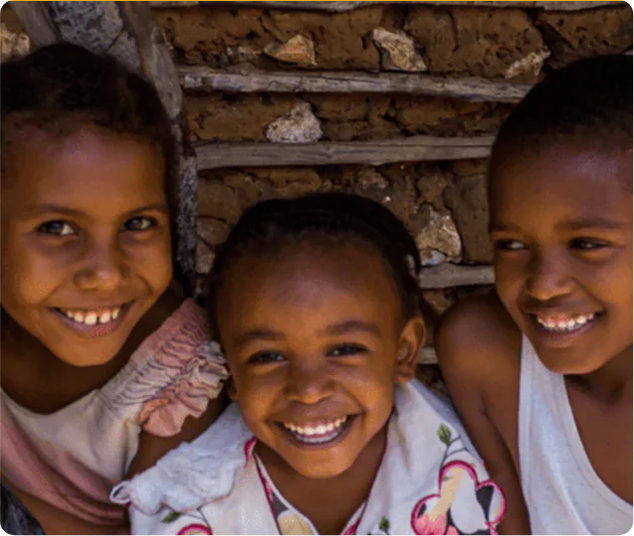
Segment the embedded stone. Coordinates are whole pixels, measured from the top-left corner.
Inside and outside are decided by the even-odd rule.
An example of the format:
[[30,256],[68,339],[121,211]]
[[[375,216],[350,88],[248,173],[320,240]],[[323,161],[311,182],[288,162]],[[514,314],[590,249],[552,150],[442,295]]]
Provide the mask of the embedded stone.
[[264,49],[264,53],[278,60],[283,62],[296,64],[303,67],[312,67],[317,65],[315,57],[315,51],[313,41],[299,34],[290,39],[285,43],[270,42]]
[[320,123],[313,113],[310,104],[304,102],[300,102],[288,113],[279,118],[268,126],[266,130],[266,137],[269,141],[277,143],[309,143],[318,141],[323,135]]
[[429,205],[424,205],[420,213],[425,223],[422,228],[415,236],[416,243],[421,254],[421,263],[426,266],[436,265],[446,261],[457,262],[460,260],[462,247],[460,236],[455,224],[450,215],[438,212]]
[[392,32],[380,27],[373,30],[373,40],[381,52],[381,62],[383,70],[394,70],[410,72],[422,72],[428,70],[422,58],[416,50],[414,40],[404,32],[400,31]]
[[531,52],[522,58],[516,60],[510,65],[509,65],[504,74],[504,79],[510,79],[525,74],[535,77],[537,77],[541,71],[545,60],[550,57],[551,53],[548,48],[544,47],[543,49]]

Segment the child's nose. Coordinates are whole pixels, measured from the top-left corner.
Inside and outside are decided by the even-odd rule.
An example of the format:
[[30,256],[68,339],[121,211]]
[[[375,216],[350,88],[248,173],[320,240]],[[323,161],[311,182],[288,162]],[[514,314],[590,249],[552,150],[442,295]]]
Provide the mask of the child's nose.
[[94,245],[86,254],[82,268],[75,273],[74,278],[75,285],[82,290],[115,290],[127,276],[127,266],[125,261],[125,257],[118,244],[106,243]]
[[292,364],[289,371],[286,383],[286,396],[291,400],[307,404],[316,404],[332,396],[335,390],[335,383],[327,371],[325,364],[312,364],[308,366],[297,364]]
[[536,299],[542,301],[546,301],[569,294],[572,290],[574,284],[569,269],[567,262],[560,256],[555,253],[538,253],[533,258],[528,268],[528,272],[525,287],[527,294]]

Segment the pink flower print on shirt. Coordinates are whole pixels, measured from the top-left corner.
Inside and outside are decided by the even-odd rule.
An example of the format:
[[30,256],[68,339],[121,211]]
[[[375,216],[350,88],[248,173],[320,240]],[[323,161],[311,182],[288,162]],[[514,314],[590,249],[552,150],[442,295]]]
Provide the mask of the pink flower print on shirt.
[[[411,525],[416,534],[460,534],[486,531],[492,534],[497,534],[495,527],[501,520],[505,512],[505,506],[504,502],[492,504],[497,492],[502,497],[501,492],[495,483],[490,480],[479,483],[474,467],[463,460],[456,460],[448,463],[441,468],[439,483],[439,492],[422,498],[416,505],[412,513]],[[456,512],[461,511],[469,511],[469,527],[461,527],[454,519],[456,515],[452,515],[452,510]],[[462,492],[458,493],[459,486],[463,487]]]
[[447,446],[439,473],[438,492],[424,497],[414,507],[411,517],[411,526],[416,534],[463,534],[484,533],[497,534],[495,529],[505,514],[506,506],[504,497],[498,486],[490,479],[480,483],[475,468],[466,461],[459,459],[444,463],[447,458],[466,450],[459,436],[453,437],[452,430],[442,423],[437,432],[439,440]]
[[177,533],[178,536],[185,535],[189,536],[190,535],[212,535],[213,533],[208,527],[202,524],[192,524],[186,526]]
[[440,515],[433,520],[427,515],[425,514],[419,518],[413,520],[413,527],[415,534],[424,535],[457,535],[458,533],[455,527],[451,526],[447,529],[447,515]]

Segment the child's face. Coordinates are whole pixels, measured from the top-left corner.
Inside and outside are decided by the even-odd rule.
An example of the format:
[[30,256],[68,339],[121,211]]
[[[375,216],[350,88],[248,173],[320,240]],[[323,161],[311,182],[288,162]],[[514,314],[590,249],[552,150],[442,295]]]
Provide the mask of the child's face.
[[288,248],[277,256],[240,258],[231,266],[217,298],[218,325],[232,376],[230,395],[239,402],[244,420],[254,435],[296,471],[309,478],[336,477],[352,466],[364,448],[385,426],[393,407],[395,381],[405,382],[412,378],[419,349],[424,339],[424,326],[420,317],[404,323],[401,302],[391,279],[378,254],[349,245],[333,247],[299,246]]
[[20,138],[11,151],[10,173],[2,179],[1,278],[2,304],[7,313],[62,361],[78,366],[98,365],[107,362],[117,354],[137,323],[169,285],[172,273],[169,218],[164,187],[164,162],[158,151],[147,144],[89,127],[84,127],[62,139],[55,139],[33,128],[17,134]]
[[498,293],[514,320],[531,341],[544,364],[552,371],[571,374],[585,374],[597,370],[617,355],[628,352],[631,360],[632,329],[632,154],[564,143],[532,154],[522,153],[510,156],[493,174],[491,188],[491,230],[496,249],[495,267]]

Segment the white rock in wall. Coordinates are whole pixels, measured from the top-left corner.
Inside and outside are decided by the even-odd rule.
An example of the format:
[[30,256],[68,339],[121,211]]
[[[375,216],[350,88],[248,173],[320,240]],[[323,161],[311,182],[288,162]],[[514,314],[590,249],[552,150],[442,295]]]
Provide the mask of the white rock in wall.
[[299,34],[282,44],[275,42],[271,42],[264,48],[264,52],[268,55],[280,61],[290,63],[296,64],[303,67],[307,67],[316,66],[315,54],[313,41]]
[[277,143],[309,143],[318,141],[323,135],[320,123],[313,113],[310,103],[300,102],[290,111],[267,126],[266,132],[266,136],[269,141]]
[[0,61],[4,62],[4,61],[25,56],[30,52],[30,41],[27,35],[23,32],[13,32],[8,29],[4,23],[0,23]]
[[213,264],[215,258],[215,254],[207,244],[200,238],[198,238],[196,250],[196,272],[199,274],[208,274]]
[[543,49],[529,53],[528,55],[514,62],[509,66],[504,74],[504,79],[510,79],[522,74],[531,74],[535,76],[539,75],[543,66],[544,61],[551,55],[551,51],[545,47]]
[[439,264],[448,261],[456,262],[460,260],[461,254],[461,239],[455,224],[449,214],[441,214],[428,205],[424,205],[421,212],[427,216],[427,221],[425,226],[416,236],[416,242],[421,255],[421,261],[423,265],[430,266]]
[[381,56],[382,68],[386,70],[397,70],[409,72],[422,72],[427,70],[427,67],[423,60],[416,50],[414,39],[402,31],[391,32],[380,27],[373,30],[373,40],[381,52]]

